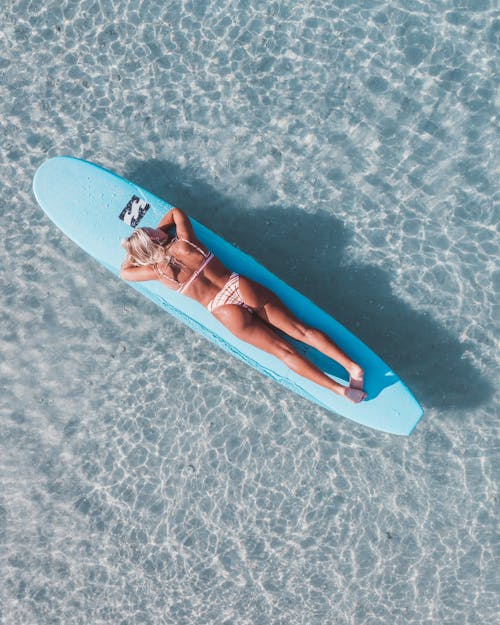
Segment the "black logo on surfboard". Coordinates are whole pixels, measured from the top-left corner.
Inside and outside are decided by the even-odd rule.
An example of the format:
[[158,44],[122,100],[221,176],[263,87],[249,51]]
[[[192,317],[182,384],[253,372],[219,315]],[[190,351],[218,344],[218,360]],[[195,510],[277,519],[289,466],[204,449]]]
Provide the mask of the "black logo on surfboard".
[[119,215],[119,218],[129,225],[134,228],[138,225],[150,207],[150,204],[134,195]]

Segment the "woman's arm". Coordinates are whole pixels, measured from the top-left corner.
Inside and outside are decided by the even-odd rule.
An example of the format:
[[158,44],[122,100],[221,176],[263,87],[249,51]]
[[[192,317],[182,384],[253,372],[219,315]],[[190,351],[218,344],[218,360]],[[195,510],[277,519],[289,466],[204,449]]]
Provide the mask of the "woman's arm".
[[186,239],[191,241],[196,239],[192,226],[188,216],[183,211],[178,208],[174,207],[162,218],[157,227],[166,231],[173,226],[176,226],[177,236],[180,238]]
[[165,214],[165,215],[161,220],[157,226],[157,228],[160,228],[166,231],[171,228],[175,225],[174,218],[174,212],[176,209],[175,207]]
[[120,273],[120,277],[125,280],[130,281],[145,281],[154,280],[158,278],[152,266],[141,266],[137,267],[128,261],[124,261],[121,267]]

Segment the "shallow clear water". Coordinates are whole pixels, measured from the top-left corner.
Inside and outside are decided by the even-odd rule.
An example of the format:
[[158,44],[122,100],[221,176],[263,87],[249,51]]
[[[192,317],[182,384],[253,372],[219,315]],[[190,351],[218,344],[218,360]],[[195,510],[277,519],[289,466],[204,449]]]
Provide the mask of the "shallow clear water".
[[[16,0],[0,4],[1,255],[0,622],[7,624],[354,624],[493,624],[498,612],[498,323],[499,268],[497,114],[500,12],[494,0],[316,1],[46,1]],[[107,273],[60,233],[37,206],[30,189],[34,171],[48,156],[70,154],[100,163],[166,198],[244,249],[354,330],[402,376],[427,410],[411,438],[386,436],[324,412],[217,349]]]

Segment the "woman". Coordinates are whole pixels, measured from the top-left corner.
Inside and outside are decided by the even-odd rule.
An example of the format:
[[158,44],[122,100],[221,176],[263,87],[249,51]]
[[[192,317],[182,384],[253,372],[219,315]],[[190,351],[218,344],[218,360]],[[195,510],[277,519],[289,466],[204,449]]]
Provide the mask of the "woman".
[[[365,400],[366,394],[363,390],[363,370],[346,355],[328,336],[316,329],[306,326],[287,309],[274,293],[254,281],[229,271],[196,237],[189,219],[180,209],[174,208],[165,215],[156,228],[137,228],[129,238],[121,242],[128,255],[122,266],[120,276],[127,281],[158,280],[167,287],[179,291],[203,305],[225,326],[237,337],[279,358],[293,371],[313,381],[354,402]],[[340,385],[325,374],[311,362],[298,353],[296,349],[277,333],[276,329],[317,349],[343,366],[349,374],[349,386]],[[168,233],[175,225],[176,235]]]

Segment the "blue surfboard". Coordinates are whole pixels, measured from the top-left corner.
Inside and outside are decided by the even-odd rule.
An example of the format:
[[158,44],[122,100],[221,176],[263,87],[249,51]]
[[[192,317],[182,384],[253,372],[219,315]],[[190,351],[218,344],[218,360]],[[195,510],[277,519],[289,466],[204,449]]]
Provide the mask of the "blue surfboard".
[[[409,435],[423,414],[422,408],[398,376],[370,349],[331,316],[273,274],[248,255],[233,246],[197,221],[192,220],[196,235],[229,269],[255,280],[275,292],[290,310],[304,322],[325,332],[354,360],[364,368],[367,400],[356,404],[294,373],[275,357],[238,339],[199,303],[156,282],[126,282],[165,310],[224,349],[291,390],[329,410],[366,426],[394,434]],[[154,227],[172,206],[146,190],[95,164],[71,157],[57,157],[47,161],[36,171],[33,186],[36,199],[49,218],[74,242],[118,277],[124,255],[119,239],[130,236],[133,228],[140,226]],[[347,372],[339,365],[314,349],[295,341],[290,342],[326,373],[343,385],[348,381]]]

